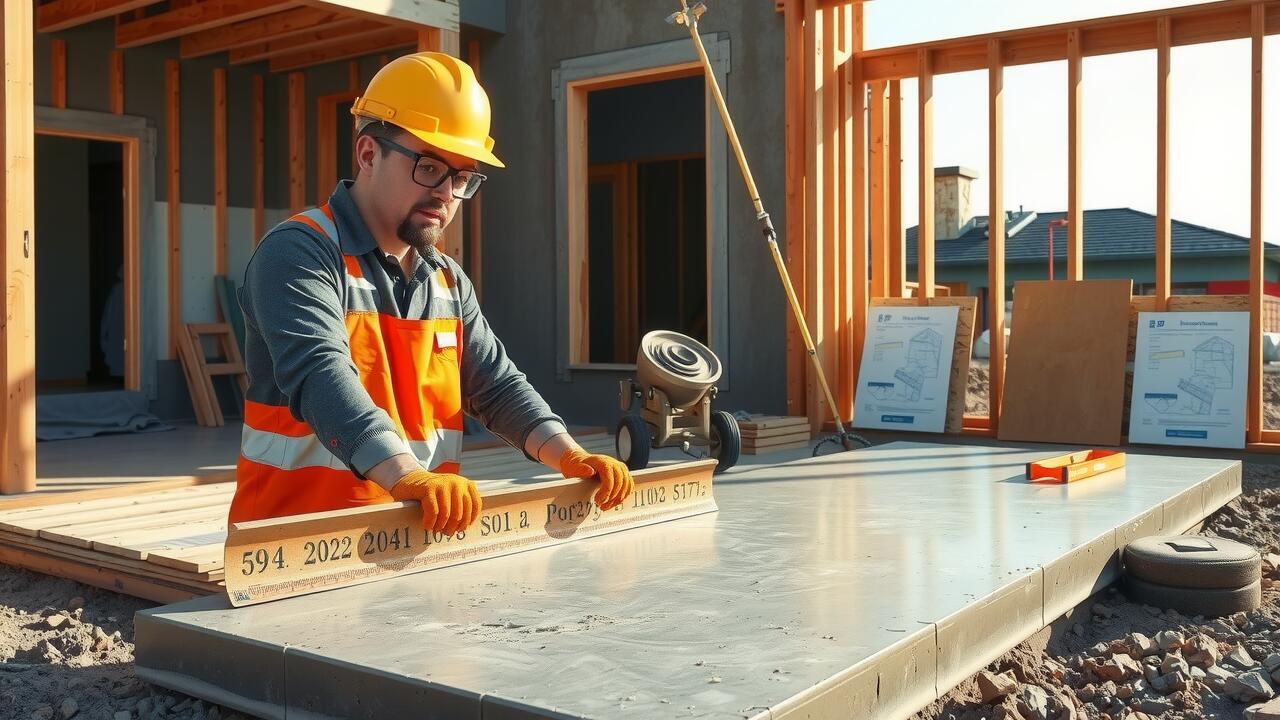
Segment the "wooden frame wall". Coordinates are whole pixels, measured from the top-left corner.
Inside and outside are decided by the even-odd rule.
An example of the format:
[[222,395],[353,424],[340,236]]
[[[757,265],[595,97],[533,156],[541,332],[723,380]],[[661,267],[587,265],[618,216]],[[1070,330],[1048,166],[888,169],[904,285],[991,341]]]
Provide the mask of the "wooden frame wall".
[[[1169,196],[1170,53],[1173,47],[1237,39],[1251,40],[1250,304],[1252,327],[1249,369],[1248,443],[1251,449],[1280,450],[1280,432],[1263,429],[1261,339],[1264,257],[1262,167],[1264,132],[1262,104],[1263,40],[1268,35],[1280,34],[1280,0],[1231,0],[866,51],[858,47],[861,25],[854,21],[850,37],[841,36],[848,13],[858,14],[861,4],[836,0],[780,0],[785,29],[786,81],[787,257],[793,281],[804,302],[819,355],[837,384],[856,381],[855,353],[832,353],[825,345],[832,337],[853,338],[865,305],[860,297],[856,312],[844,310],[842,299],[848,284],[830,268],[833,248],[812,239],[838,236],[851,247],[834,249],[836,257],[858,258],[860,240],[848,230],[864,226],[858,200],[837,197],[842,176],[860,197],[869,189],[866,220],[871,232],[871,293],[905,297],[909,286],[904,277],[905,242],[901,217],[901,79],[916,78],[919,83],[919,283],[920,303],[935,293],[932,227],[932,84],[937,75],[977,70],[989,71],[990,218],[1003,218],[1003,75],[1004,67],[1061,60],[1067,62],[1068,128],[1068,278],[1084,278],[1082,183],[1083,159],[1079,124],[1084,90],[1083,57],[1146,50],[1157,53],[1156,289],[1153,308],[1185,307],[1171,292],[1171,242]],[[1004,227],[999,221],[990,226],[987,312],[992,335],[990,418],[967,418],[966,431],[992,436],[998,429],[1004,382]],[[805,352],[793,324],[788,324],[787,410],[822,421],[828,414],[807,376]],[[832,89],[834,78],[852,79],[852,96],[870,95],[869,154],[831,155],[830,147],[857,147],[859,140],[842,140],[842,116],[832,108],[861,111]]]

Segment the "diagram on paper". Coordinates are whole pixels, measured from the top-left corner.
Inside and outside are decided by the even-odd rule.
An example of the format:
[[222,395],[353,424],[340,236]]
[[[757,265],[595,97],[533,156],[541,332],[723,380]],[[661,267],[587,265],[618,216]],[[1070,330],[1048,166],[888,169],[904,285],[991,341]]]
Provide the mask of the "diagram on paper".
[[1160,363],[1162,372],[1164,363],[1181,363],[1187,366],[1186,373],[1177,380],[1176,388],[1161,392],[1144,392],[1144,400],[1150,408],[1160,415],[1208,415],[1213,410],[1215,393],[1220,390],[1227,390],[1234,387],[1234,367],[1235,361],[1234,344],[1216,335],[1194,347],[1190,354],[1182,350],[1151,352],[1148,357],[1150,361]]
[[[896,368],[892,374],[896,382],[871,381],[866,384],[873,397],[878,400],[898,400],[916,402],[920,400],[926,380],[937,378],[940,372],[942,356],[942,335],[930,328],[925,328],[914,335],[908,343],[905,364]],[[878,352],[902,348],[902,342],[879,343],[875,347]]]

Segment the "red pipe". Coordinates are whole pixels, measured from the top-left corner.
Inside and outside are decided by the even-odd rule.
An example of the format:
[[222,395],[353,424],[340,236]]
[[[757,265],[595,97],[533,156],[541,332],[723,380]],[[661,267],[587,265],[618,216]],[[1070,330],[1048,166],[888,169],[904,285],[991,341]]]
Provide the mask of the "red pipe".
[[1054,280],[1054,230],[1058,227],[1067,227],[1069,222],[1066,218],[1061,219],[1051,220],[1048,224],[1048,280]]

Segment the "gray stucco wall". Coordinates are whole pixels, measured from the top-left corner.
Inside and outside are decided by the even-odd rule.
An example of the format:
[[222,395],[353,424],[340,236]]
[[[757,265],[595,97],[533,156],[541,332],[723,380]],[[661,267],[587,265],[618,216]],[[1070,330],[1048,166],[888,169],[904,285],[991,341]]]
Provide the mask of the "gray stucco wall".
[[[516,361],[557,410],[572,422],[613,425],[618,420],[617,382],[629,373],[601,370],[573,370],[568,381],[556,379],[555,215],[560,198],[555,195],[554,119],[552,97],[552,68],[563,60],[672,40],[690,41],[685,30],[663,21],[672,9],[644,0],[547,0],[535,3],[509,0],[507,6],[508,35],[482,40],[482,79],[493,103],[495,150],[508,168],[492,172],[484,191],[483,308]],[[716,404],[721,410],[785,411],[785,298],[758,230],[736,163],[730,162],[721,183],[728,183],[728,273],[715,281],[727,282],[729,293],[729,389]],[[702,33],[727,33],[732,63],[724,92],[766,207],[778,227],[784,227],[782,72],[784,62],[781,17],[770,3],[716,3],[701,21]]]

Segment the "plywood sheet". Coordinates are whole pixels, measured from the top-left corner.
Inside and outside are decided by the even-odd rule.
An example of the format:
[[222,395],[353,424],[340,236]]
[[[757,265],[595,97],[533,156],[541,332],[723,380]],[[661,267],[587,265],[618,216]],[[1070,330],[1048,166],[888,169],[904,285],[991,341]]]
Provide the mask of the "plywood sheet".
[[[951,375],[948,392],[946,432],[958,434],[962,432],[969,370],[972,353],[977,305],[977,297],[934,297],[929,299],[929,307],[958,307],[955,344],[951,366]],[[876,298],[871,301],[871,307],[917,307],[920,300],[911,298]]]
[[1128,280],[1025,281],[1014,284],[1014,325],[1011,335],[999,436],[1001,440],[1077,443],[1087,445],[1117,445],[1121,442],[1125,380],[1125,367],[1132,283]]

